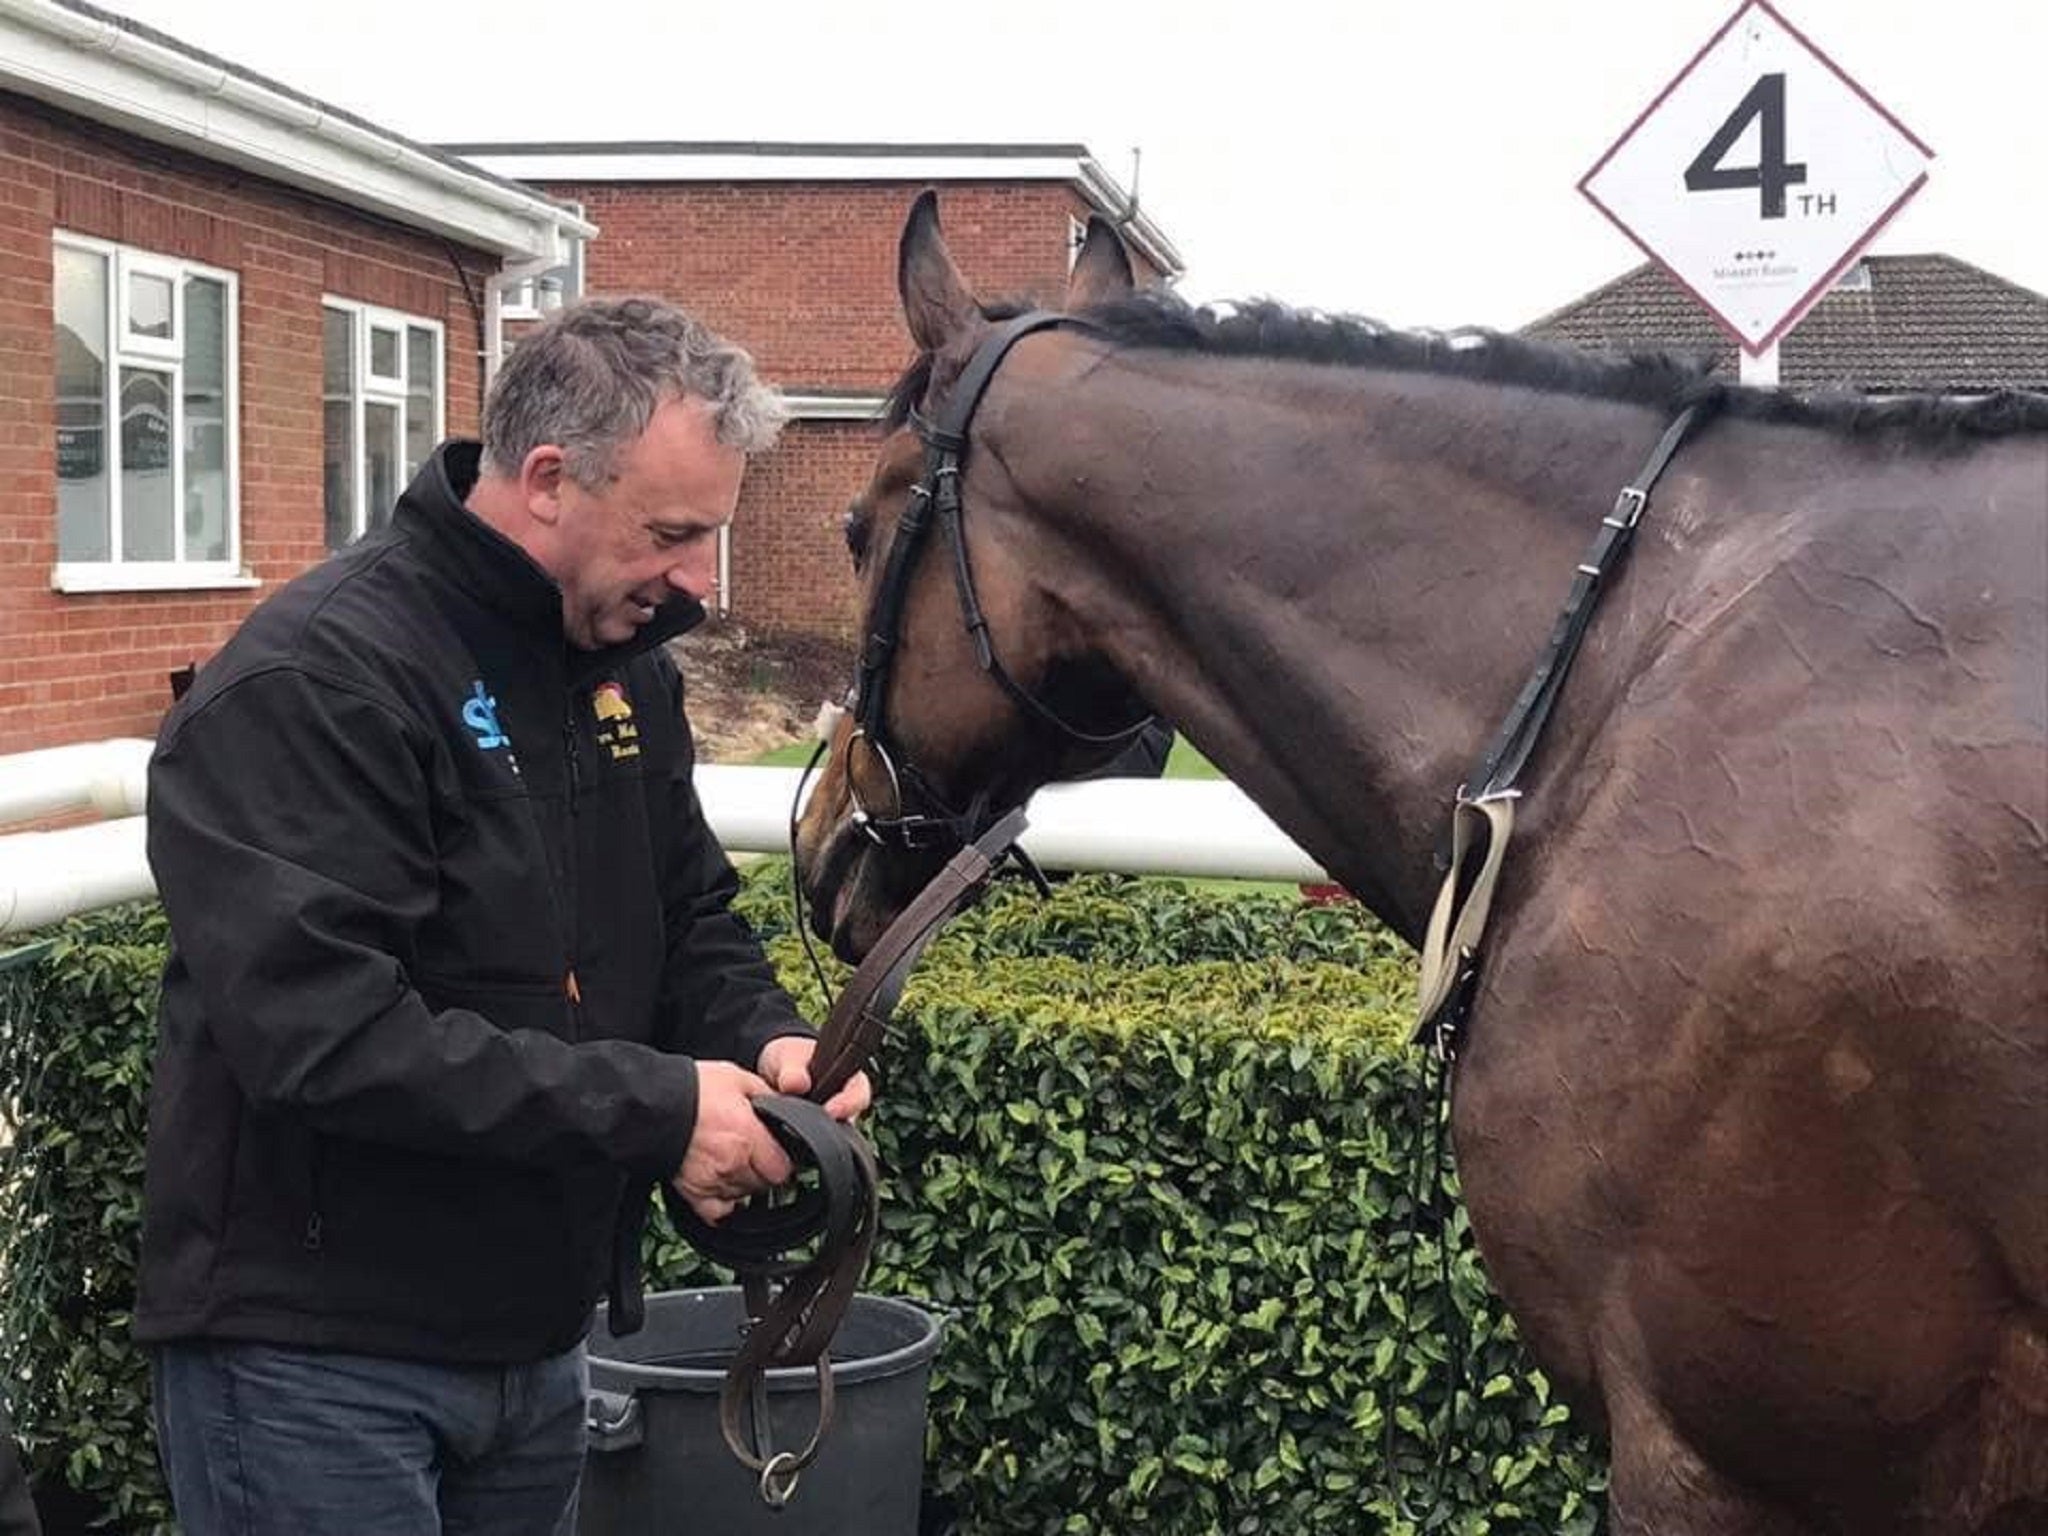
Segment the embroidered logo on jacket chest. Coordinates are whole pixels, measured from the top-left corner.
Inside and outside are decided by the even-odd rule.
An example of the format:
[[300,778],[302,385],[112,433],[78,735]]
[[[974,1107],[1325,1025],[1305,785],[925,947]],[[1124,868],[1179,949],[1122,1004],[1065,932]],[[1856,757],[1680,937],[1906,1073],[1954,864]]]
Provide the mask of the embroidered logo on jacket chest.
[[596,686],[591,697],[592,710],[597,723],[596,739],[615,762],[639,756],[638,730],[630,701],[618,681],[606,681]]
[[495,696],[491,694],[482,679],[473,681],[471,693],[464,699],[461,709],[462,722],[472,734],[479,749],[485,752],[502,751],[506,762],[515,775],[520,771],[517,760],[510,748],[510,740],[499,720]]

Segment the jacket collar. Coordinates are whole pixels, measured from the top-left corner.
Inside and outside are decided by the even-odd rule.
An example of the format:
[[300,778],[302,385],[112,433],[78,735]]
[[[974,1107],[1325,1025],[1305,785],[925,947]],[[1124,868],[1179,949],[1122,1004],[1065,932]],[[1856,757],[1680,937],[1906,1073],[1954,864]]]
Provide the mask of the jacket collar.
[[705,610],[695,598],[679,593],[661,605],[629,641],[588,652],[566,647],[561,627],[562,597],[558,584],[527,553],[467,509],[466,499],[478,479],[482,445],[471,439],[449,439],[430,455],[397,502],[394,524],[430,564],[465,588],[478,601],[531,633],[536,642],[564,645],[571,681],[604,674],[639,653],[691,629],[705,618]]

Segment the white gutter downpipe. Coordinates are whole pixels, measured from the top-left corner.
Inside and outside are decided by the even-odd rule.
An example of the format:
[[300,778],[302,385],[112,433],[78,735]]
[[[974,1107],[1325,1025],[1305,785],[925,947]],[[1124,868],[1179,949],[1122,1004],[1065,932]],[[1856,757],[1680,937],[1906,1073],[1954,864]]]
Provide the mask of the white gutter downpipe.
[[529,279],[534,279],[564,263],[562,255],[552,254],[506,265],[485,284],[485,372],[483,388],[487,395],[504,361],[503,296],[507,290]]
[[135,815],[55,832],[22,833],[0,836],[0,936],[27,932],[77,914],[153,895],[155,890],[146,855],[146,817]]
[[152,743],[140,738],[120,738],[49,748],[0,758],[0,826],[89,810],[104,818],[142,815],[145,806],[146,776]]

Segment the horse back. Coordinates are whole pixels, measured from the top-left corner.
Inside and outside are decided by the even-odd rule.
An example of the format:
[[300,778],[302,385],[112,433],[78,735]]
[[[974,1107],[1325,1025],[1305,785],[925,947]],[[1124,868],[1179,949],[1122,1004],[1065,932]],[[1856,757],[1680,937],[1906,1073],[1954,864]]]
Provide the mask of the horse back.
[[1757,876],[1796,847],[1809,859],[1805,876],[1964,909],[2009,905],[2048,879],[2048,433],[1948,453],[1863,451],[1836,465],[1756,466],[1690,486],[1695,537],[1678,528],[1652,556],[1630,601],[1620,664],[1588,734],[1607,771],[1639,787],[1639,805],[1686,818]]

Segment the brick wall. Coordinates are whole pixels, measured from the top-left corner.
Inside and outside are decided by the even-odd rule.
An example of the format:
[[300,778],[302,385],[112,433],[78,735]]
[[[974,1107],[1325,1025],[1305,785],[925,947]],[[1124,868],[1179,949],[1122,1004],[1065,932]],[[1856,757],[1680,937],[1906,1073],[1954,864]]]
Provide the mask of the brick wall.
[[859,422],[792,422],[775,449],[750,465],[731,539],[730,579],[733,617],[762,629],[853,637],[856,616],[853,576],[841,524],[847,502],[868,478],[878,439],[876,428]]
[[[602,233],[586,255],[585,288],[594,293],[654,292],[677,302],[751,350],[769,377],[788,389],[883,389],[911,357],[896,293],[896,256],[903,221],[919,184],[751,183],[546,183],[543,190],[581,202]],[[1054,183],[950,184],[939,191],[942,229],[958,264],[984,297],[1030,292],[1057,301],[1068,272],[1068,218],[1086,218],[1086,205],[1070,187]]]
[[[264,594],[324,556],[321,498],[321,297],[323,292],[438,320],[445,326],[448,428],[474,431],[480,378],[480,323],[454,262],[460,261],[477,304],[496,261],[262,179],[0,93],[0,366],[0,628],[0,753],[111,735],[152,735],[168,700],[167,673],[211,654]],[[58,594],[49,589],[56,556],[54,374],[51,234],[58,229],[232,270],[239,278],[241,539],[244,564],[263,584],[254,591]]]
[[[543,191],[580,202],[602,233],[586,255],[585,288],[594,294],[654,293],[676,302],[753,352],[767,378],[792,393],[831,391],[885,392],[912,357],[896,291],[897,247],[904,219],[922,183],[545,183]],[[776,450],[752,466],[734,527],[729,602],[734,618],[763,629],[851,635],[854,623],[852,582],[839,527],[844,505],[865,480],[877,439],[873,428],[854,423],[793,422]],[[1088,205],[1071,187],[1055,183],[947,184],[939,193],[942,230],[957,263],[982,297],[1032,295],[1056,303],[1067,281],[1069,218],[1086,221]]]

